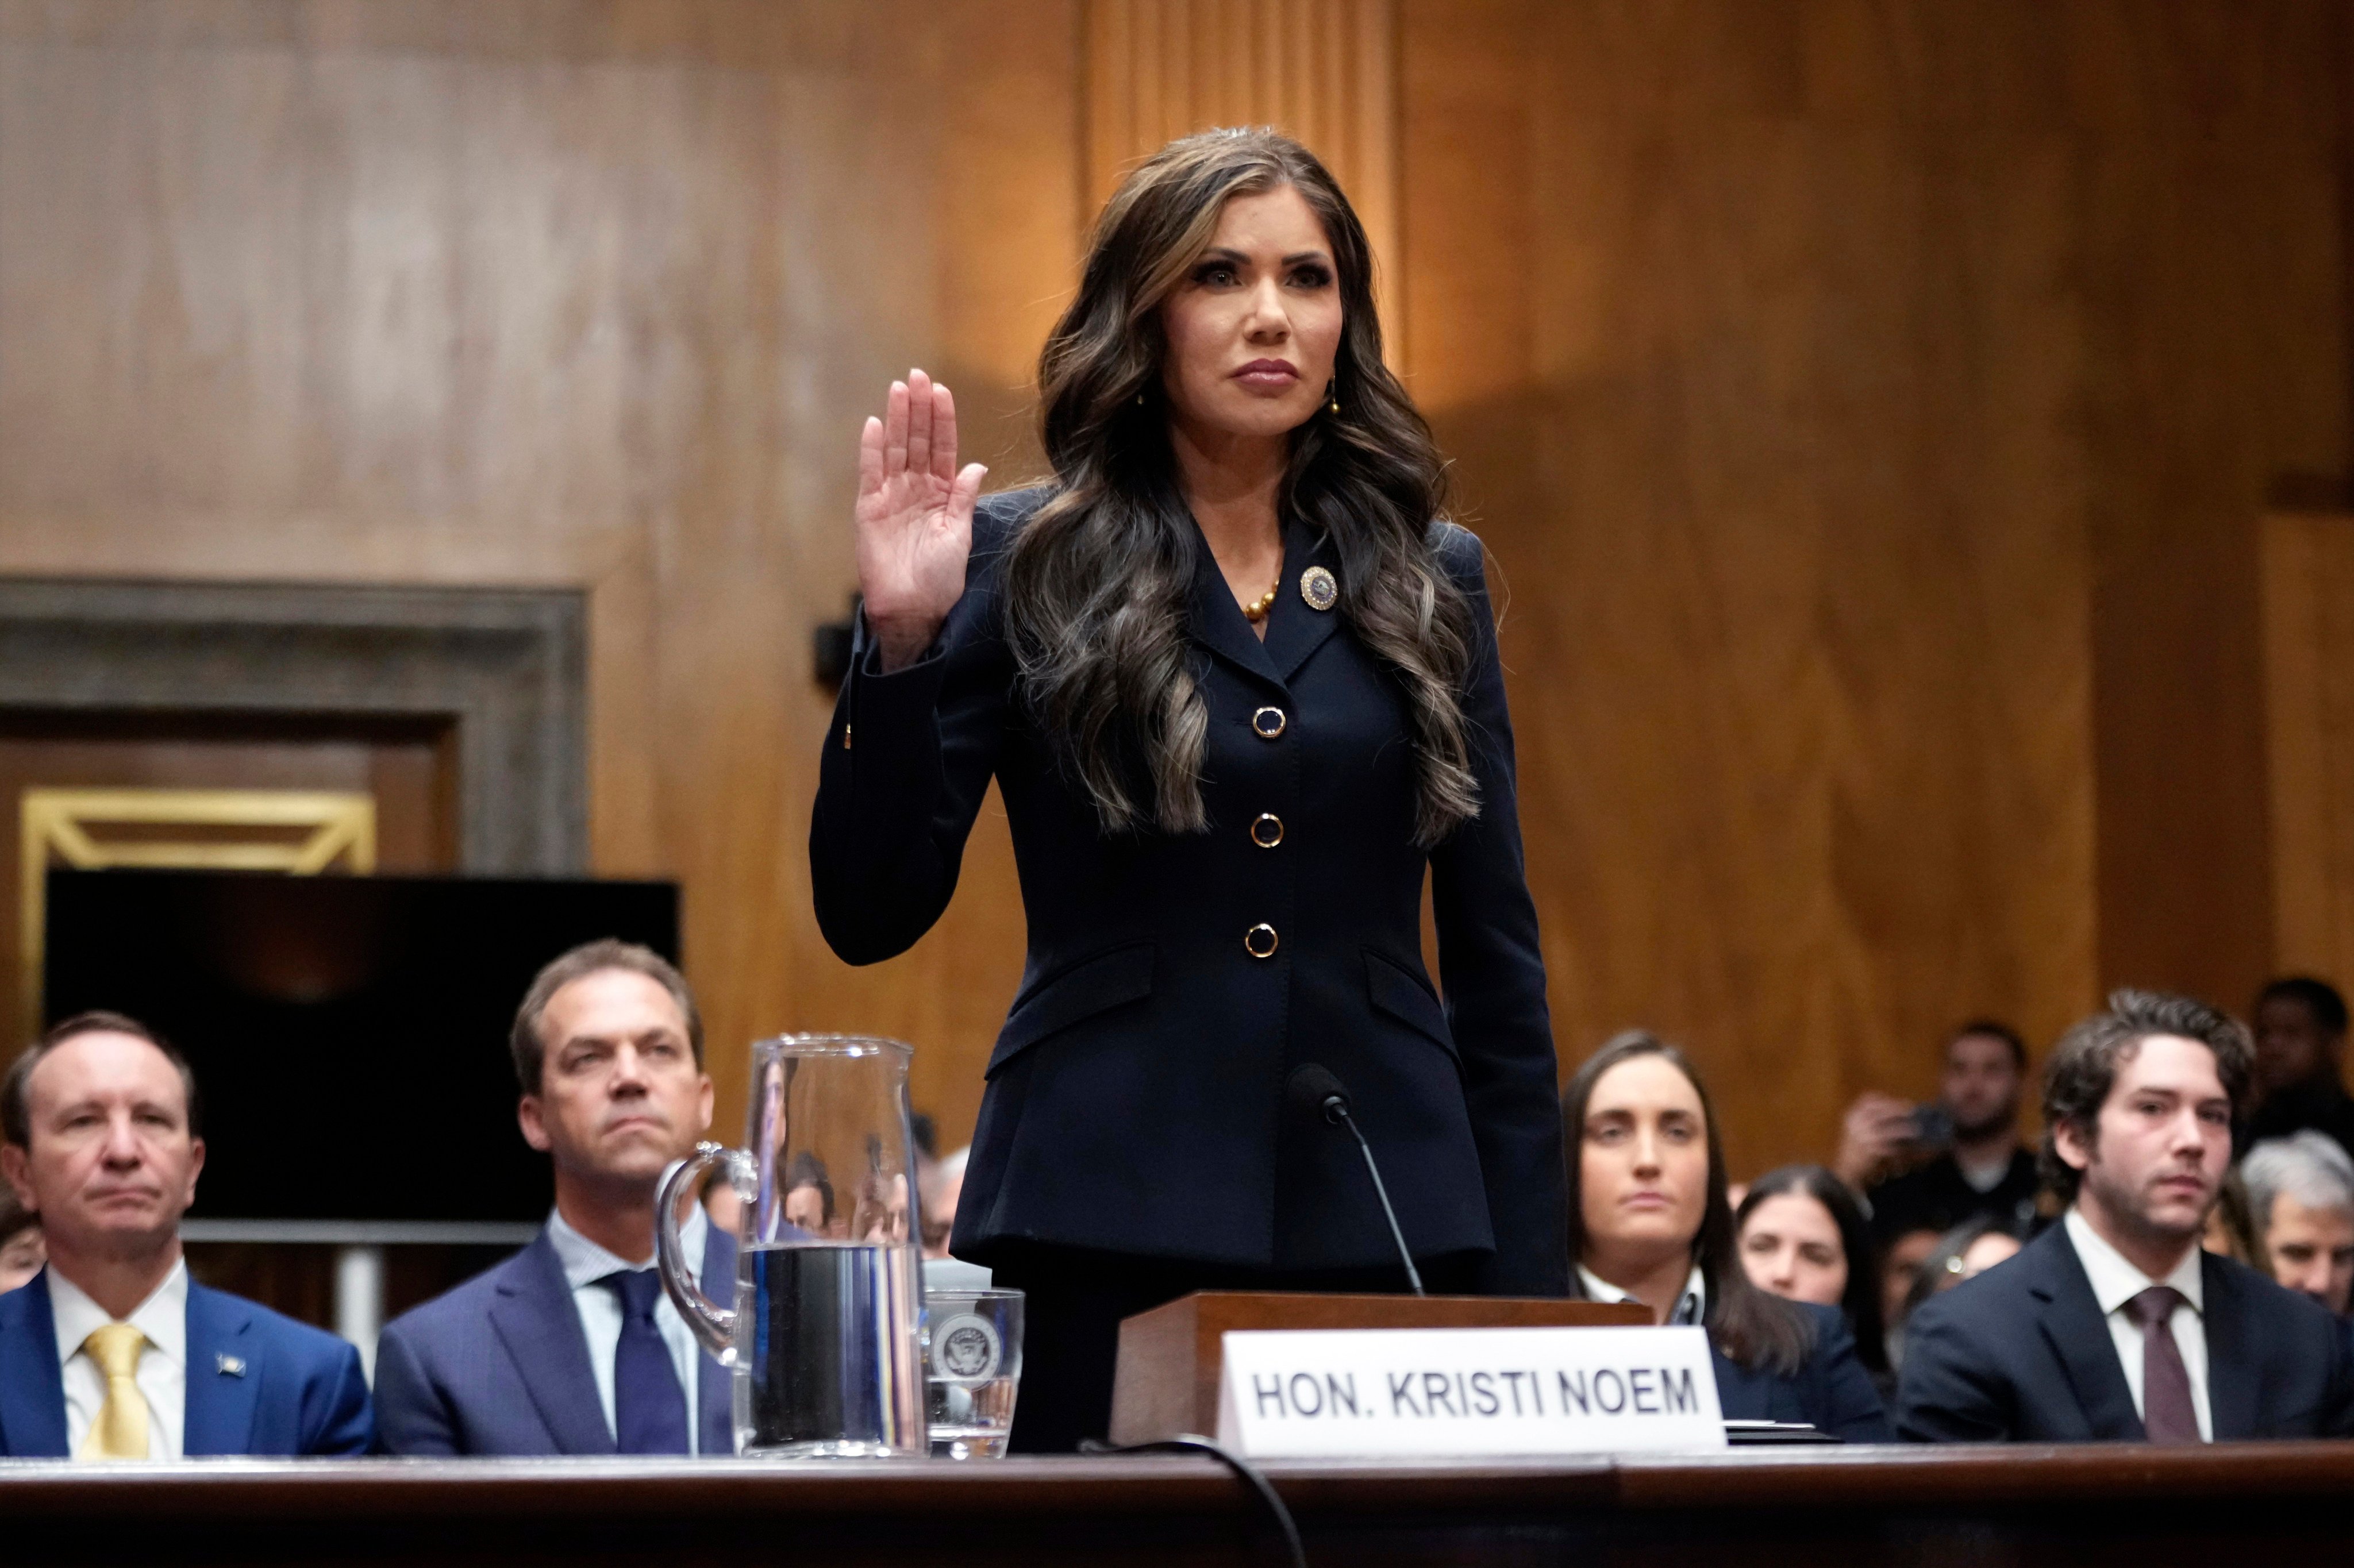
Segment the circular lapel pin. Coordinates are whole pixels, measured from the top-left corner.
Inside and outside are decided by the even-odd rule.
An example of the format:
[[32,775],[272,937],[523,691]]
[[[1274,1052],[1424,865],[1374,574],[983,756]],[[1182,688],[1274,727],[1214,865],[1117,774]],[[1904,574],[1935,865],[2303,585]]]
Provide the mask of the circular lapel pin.
[[1337,583],[1332,574],[1325,567],[1320,565],[1310,567],[1302,574],[1299,586],[1302,598],[1310,608],[1320,611],[1330,611],[1337,602],[1338,593]]

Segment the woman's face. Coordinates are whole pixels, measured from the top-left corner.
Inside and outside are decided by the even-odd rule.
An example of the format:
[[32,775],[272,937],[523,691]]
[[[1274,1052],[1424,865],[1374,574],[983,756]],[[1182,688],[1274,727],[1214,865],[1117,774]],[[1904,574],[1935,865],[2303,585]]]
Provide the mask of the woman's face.
[[1580,1202],[1589,1265],[1604,1257],[1638,1267],[1655,1265],[1670,1255],[1688,1255],[1702,1228],[1710,1177],[1705,1118],[1697,1090],[1682,1072],[1662,1056],[1641,1055],[1618,1063],[1602,1074],[1594,1086],[1580,1134]]
[[1816,1198],[1802,1192],[1789,1192],[1761,1200],[1751,1212],[1739,1237],[1739,1252],[1748,1279],[1757,1287],[1789,1299],[1835,1307],[1841,1303],[1849,1278],[1849,1264],[1839,1227],[1829,1211]]
[[1315,417],[1332,378],[1343,317],[1335,267],[1323,225],[1296,188],[1286,185],[1270,191],[1228,198],[1208,247],[1161,309],[1167,351],[1161,381],[1176,424],[1202,446],[1225,439],[1281,437]]

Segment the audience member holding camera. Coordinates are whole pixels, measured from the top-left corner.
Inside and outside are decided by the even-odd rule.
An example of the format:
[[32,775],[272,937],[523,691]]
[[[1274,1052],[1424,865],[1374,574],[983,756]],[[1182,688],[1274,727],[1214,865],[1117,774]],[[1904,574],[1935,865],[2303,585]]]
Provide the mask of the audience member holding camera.
[[375,1436],[368,1393],[355,1349],[322,1330],[189,1280],[178,1232],[205,1161],[200,1098],[187,1061],[133,1019],[90,1012],[60,1022],[16,1061],[0,1087],[0,1172],[38,1222],[48,1251],[47,1267],[28,1284],[0,1297],[0,1457],[169,1460],[188,1457],[357,1455],[368,1451]]
[[1919,1107],[1882,1093],[1861,1096],[1844,1118],[1841,1144],[1832,1168],[1867,1202],[1873,1235],[1882,1250],[1915,1233],[1943,1234],[1981,1214],[2017,1229],[2031,1224],[2039,1186],[2036,1159],[2018,1139],[2017,1118],[2027,1061],[2025,1044],[2015,1031],[1999,1022],[1981,1020],[1961,1026],[1946,1041],[1937,1102]]
[[1807,1424],[1845,1441],[1885,1441],[1890,1435],[1886,1414],[1838,1310],[1786,1300],[1754,1287],[1740,1265],[1719,1132],[1697,1073],[1681,1052],[1638,1031],[1616,1037],[1586,1062],[1564,1092],[1572,1294],[1595,1300],[1639,1302],[1659,1323],[1701,1325],[1708,1330],[1724,1417]]
[[2341,1328],[2326,1310],[2249,1268],[2203,1251],[2200,1241],[2232,1152],[2233,1117],[2248,1089],[2252,1045],[2243,1026],[2188,998],[2120,991],[2105,1011],[2075,1026],[2056,1046],[2046,1073],[2042,1166],[2068,1212],[2017,1257],[1925,1302],[1909,1320],[1897,1407],[1900,1436],[1925,1441],[2147,1440],[2166,1443],[2348,1434],[2354,1429],[2354,1375]]

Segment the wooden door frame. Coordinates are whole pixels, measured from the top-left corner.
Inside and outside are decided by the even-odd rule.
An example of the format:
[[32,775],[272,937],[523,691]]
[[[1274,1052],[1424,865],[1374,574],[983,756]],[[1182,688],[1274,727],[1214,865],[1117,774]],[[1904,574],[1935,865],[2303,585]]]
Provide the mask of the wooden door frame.
[[460,868],[486,874],[578,874],[587,870],[587,604],[580,590],[0,578],[0,711],[447,719],[456,729]]

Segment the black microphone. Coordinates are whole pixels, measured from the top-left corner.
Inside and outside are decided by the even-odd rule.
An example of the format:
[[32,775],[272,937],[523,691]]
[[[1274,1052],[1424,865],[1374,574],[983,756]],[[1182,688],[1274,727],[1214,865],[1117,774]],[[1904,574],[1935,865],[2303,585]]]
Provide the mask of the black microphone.
[[1357,1143],[1394,1240],[1409,1286],[1417,1297],[1426,1294],[1400,1228],[1370,1145],[1352,1116],[1349,1092],[1336,1075],[1320,1064],[1305,1063],[1294,1069],[1288,1081],[1288,1096],[1292,1105],[1304,1114],[1319,1118],[1331,1125],[1346,1128]]

